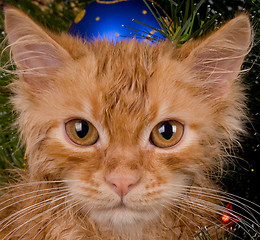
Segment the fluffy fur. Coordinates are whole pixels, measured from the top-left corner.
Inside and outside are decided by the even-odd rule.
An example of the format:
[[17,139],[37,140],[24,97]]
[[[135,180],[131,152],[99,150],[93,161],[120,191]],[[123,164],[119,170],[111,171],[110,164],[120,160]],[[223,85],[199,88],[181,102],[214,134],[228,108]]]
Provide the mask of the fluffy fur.
[[[0,200],[0,239],[7,239],[54,239],[64,240],[95,239],[193,239],[199,231],[199,227],[206,227],[213,237],[217,229],[219,235],[227,229],[221,222],[221,216],[226,210],[222,205],[226,198],[213,180],[216,173],[220,171],[228,156],[228,150],[243,132],[244,106],[243,88],[238,78],[241,65],[251,43],[251,27],[247,16],[242,14],[227,23],[218,30],[202,40],[190,41],[180,48],[176,48],[174,44],[166,41],[153,46],[133,40],[120,42],[116,44],[98,40],[94,42],[83,42],[66,34],[57,35],[39,26],[18,10],[9,8],[5,11],[5,25],[14,60],[18,68],[17,77],[11,85],[14,95],[11,100],[15,109],[19,114],[17,121],[22,138],[26,146],[26,155],[28,159],[28,169],[23,173],[19,182],[5,188],[5,193]],[[181,140],[176,146],[169,148],[159,148],[153,145],[149,139],[152,130],[160,121],[177,120],[185,125],[185,132]],[[91,122],[99,132],[99,139],[96,144],[86,147],[75,145],[66,136],[64,125],[69,119],[84,119]],[[137,176],[139,180],[127,195],[120,197],[106,181],[108,176],[125,178]]]

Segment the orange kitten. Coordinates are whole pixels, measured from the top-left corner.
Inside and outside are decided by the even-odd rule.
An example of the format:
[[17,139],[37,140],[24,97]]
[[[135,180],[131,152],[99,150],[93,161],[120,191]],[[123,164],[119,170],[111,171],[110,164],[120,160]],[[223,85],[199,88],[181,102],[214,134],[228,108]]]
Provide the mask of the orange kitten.
[[14,185],[9,186],[0,200],[0,236],[1,240],[14,239],[78,240],[83,239],[138,239],[142,240],[165,239],[194,239],[200,228],[206,227],[211,235],[222,234],[226,228],[221,221],[222,214],[226,211],[222,201],[225,197],[213,180],[214,174],[219,171],[225,162],[228,149],[243,131],[244,107],[244,97],[243,88],[238,78],[241,65],[251,43],[251,27],[247,16],[242,13],[203,40],[189,41],[180,48],[167,41],[151,46],[146,43],[139,43],[135,40],[119,42],[115,45],[107,41],[83,42],[66,34],[57,35],[39,26],[21,12],[9,7],[5,12],[5,26],[14,60],[18,68],[17,77],[11,85],[14,95],[11,100],[19,115],[17,122],[23,140],[26,146],[26,155],[28,159],[28,171],[20,173],[22,180]]

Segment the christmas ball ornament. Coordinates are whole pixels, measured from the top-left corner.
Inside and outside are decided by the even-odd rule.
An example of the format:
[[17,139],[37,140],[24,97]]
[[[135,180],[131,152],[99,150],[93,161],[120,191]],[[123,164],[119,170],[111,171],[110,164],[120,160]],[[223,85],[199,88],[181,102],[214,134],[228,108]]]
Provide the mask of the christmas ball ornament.
[[[105,40],[113,41],[114,43],[119,41],[135,37],[139,42],[146,38],[157,39],[157,40],[166,38],[161,33],[155,30],[161,28],[155,17],[144,2],[141,0],[96,0],[88,5],[79,13],[70,27],[69,33],[74,36],[79,36],[88,41],[92,41],[99,38]],[[147,4],[153,9],[154,9],[151,2],[147,0]],[[160,14],[164,14],[161,10]],[[134,18],[138,22],[133,21]]]

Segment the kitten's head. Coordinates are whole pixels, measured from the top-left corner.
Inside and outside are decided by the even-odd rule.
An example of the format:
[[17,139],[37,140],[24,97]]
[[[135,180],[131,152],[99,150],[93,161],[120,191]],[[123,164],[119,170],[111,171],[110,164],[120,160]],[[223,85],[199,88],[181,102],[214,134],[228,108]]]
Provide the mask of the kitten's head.
[[110,224],[118,228],[135,224],[139,224],[155,218],[162,213],[183,201],[190,186],[212,186],[208,176],[220,163],[224,151],[242,130],[241,119],[244,115],[242,87],[237,79],[242,62],[249,48],[251,36],[251,27],[247,16],[240,15],[203,40],[187,42],[182,48],[177,48],[171,43],[166,41],[153,46],[133,40],[113,44],[105,41],[83,42],[66,34],[56,35],[40,27],[22,13],[9,7],[5,12],[6,18],[6,29],[14,60],[18,68],[18,78],[12,85],[15,94],[11,100],[19,114],[18,122],[22,136],[26,144],[26,151],[29,161],[29,172],[33,180],[62,180],[69,186],[71,197],[82,206],[82,210],[98,223]]

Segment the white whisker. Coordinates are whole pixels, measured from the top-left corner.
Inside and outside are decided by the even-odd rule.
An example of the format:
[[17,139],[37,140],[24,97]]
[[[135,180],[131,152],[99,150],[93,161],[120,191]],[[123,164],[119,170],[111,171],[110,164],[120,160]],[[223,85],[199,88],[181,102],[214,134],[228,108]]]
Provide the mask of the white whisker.
[[[35,190],[36,191],[27,192],[23,194],[19,195],[17,195],[4,201],[0,203],[0,206],[15,199],[23,197],[27,195],[34,194],[32,193],[37,193],[45,191],[48,191],[48,192],[31,196],[12,203],[12,204],[6,206],[0,209],[0,212],[7,208],[16,204],[19,203],[38,197],[39,197],[52,194],[57,193],[63,192],[68,190],[68,187],[58,187],[50,189],[50,188]],[[56,191],[50,191],[51,190],[58,190]]]
[[[70,205],[69,205],[63,209],[59,210],[60,211],[54,212],[56,213],[51,216],[53,216],[52,220],[51,220],[45,225],[41,228],[33,238],[34,239],[30,239],[32,240],[36,239],[37,236],[49,225],[56,220],[59,216],[58,214],[59,214],[64,211],[71,209],[79,204],[79,202],[76,202],[74,203]],[[18,240],[22,239],[25,235],[38,225],[45,221],[45,219],[42,220],[38,223],[34,225],[23,234]]]
[[7,228],[8,226],[16,221],[29,214],[30,214],[30,211],[33,211],[41,208],[45,206],[46,206],[54,201],[58,201],[67,197],[68,196],[67,192],[66,194],[61,194],[52,198],[47,199],[38,203],[32,205],[22,209],[10,215],[6,218],[1,221],[0,224],[1,225],[5,222],[6,222],[2,227],[0,230],[0,232]]
[[[248,217],[239,212],[234,210],[230,210],[226,208],[222,207],[224,212],[225,212],[231,215],[233,214],[235,216],[234,214],[236,214],[245,219],[255,224],[259,227],[260,227],[260,225],[257,220],[253,213],[251,211],[252,209],[255,214],[259,215],[259,213],[254,209],[235,199],[236,198],[219,197],[216,195],[204,193],[197,191],[195,194],[197,194],[200,196],[205,196],[209,198],[218,200],[224,202],[228,202],[240,209],[244,211],[244,212],[248,214],[253,218],[251,219]],[[194,192],[195,191],[192,191],[189,193],[194,194]]]
[[[208,215],[211,215],[211,213],[214,213],[220,216],[221,216],[226,213],[227,214],[228,214],[236,219],[237,217],[234,213],[234,211],[230,211],[224,207],[220,206],[220,205],[209,202],[199,198],[194,198],[194,197],[181,194],[177,195],[177,200],[181,200],[181,204],[182,206],[181,208],[178,204],[178,207],[185,211],[189,211],[186,209],[182,207],[186,205],[189,206],[191,208],[196,209],[203,212]],[[250,234],[247,230],[246,228],[252,229],[254,230],[250,224],[245,221],[240,220],[240,222],[239,223],[241,228],[250,236]],[[252,222],[253,221],[245,216],[244,217],[244,218]],[[191,199],[193,201],[188,201]],[[220,221],[220,219],[216,219],[219,221]],[[256,225],[258,224],[254,222]],[[186,199],[189,198],[188,200]]]
[[[188,189],[190,193],[194,193],[193,192],[201,194],[201,195],[209,197],[212,196],[212,199],[218,199],[221,201],[231,202],[236,206],[244,210],[246,210],[239,205],[240,204],[244,206],[250,210],[248,213],[251,211],[257,214],[258,215],[260,214],[257,210],[247,205],[246,205],[238,200],[237,199],[237,198],[246,202],[253,205],[257,208],[260,208],[260,206],[255,203],[251,201],[233,194],[228,193],[218,190],[200,187],[192,186],[183,186],[184,189]],[[180,185],[173,185],[175,184],[171,185],[175,187],[183,187]]]
[[180,212],[178,212],[178,211],[171,208],[172,209],[167,208],[170,207],[164,204],[161,204],[162,207],[166,209],[166,210],[171,212],[174,216],[176,216],[179,220],[180,221],[185,225],[190,232],[191,233],[193,233],[191,229],[184,219],[181,218],[185,218],[189,221],[191,220]]
[[[205,201],[201,199],[199,199],[191,198],[194,199],[201,202],[202,203],[195,202],[197,201],[192,201],[191,203],[193,208],[200,210],[201,210],[205,209],[205,213],[209,212],[208,213],[208,214],[212,213],[212,212],[220,216],[221,216],[225,213],[226,214],[228,214],[236,219],[236,215],[232,212],[227,210],[226,208],[222,207],[219,205],[210,203],[210,202]],[[245,224],[242,224],[246,226],[241,228],[250,235],[249,232],[247,232],[245,227],[253,228],[245,221],[242,222]]]
[[15,187],[15,189],[23,187],[35,185],[42,184],[53,184],[58,183],[56,184],[62,183],[79,182],[79,180],[62,180],[46,181],[48,180],[44,181],[31,182],[25,183],[17,183],[13,185],[4,187],[2,188],[0,188],[0,191],[5,191],[10,189],[14,189]]
[[[208,218],[205,217],[207,216],[203,216],[194,212],[191,211],[184,207],[185,205],[186,204],[182,202],[180,207],[179,203],[177,207],[177,208],[183,211],[191,214],[192,215],[199,217],[199,218],[204,220],[208,223],[211,223],[214,227],[218,227],[218,228],[226,231],[226,230],[223,225],[219,224],[218,224],[214,221],[213,221]],[[187,205],[190,208],[196,209],[200,211],[203,209],[197,207],[191,206],[189,205],[191,204]],[[173,206],[176,207],[176,205],[175,205],[170,202],[168,202],[169,206]],[[183,215],[187,220],[192,223],[192,222],[187,216]],[[204,212],[209,216],[212,217],[212,215],[207,211]],[[219,222],[219,221],[217,218],[216,220]]]
[[[39,214],[38,214],[30,219],[26,221],[22,224],[14,229],[5,236],[2,240],[7,239],[7,237],[11,237],[15,232],[27,224],[36,219],[44,215],[48,212],[53,210],[61,206],[62,205],[67,203],[71,201],[71,200],[72,199],[68,200],[57,205],[56,205],[53,207],[44,211]],[[54,199],[56,200],[52,200],[51,203],[67,198],[69,195],[65,194],[67,195]],[[1,229],[0,231],[1,233]]]

